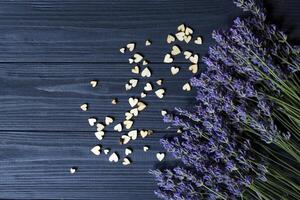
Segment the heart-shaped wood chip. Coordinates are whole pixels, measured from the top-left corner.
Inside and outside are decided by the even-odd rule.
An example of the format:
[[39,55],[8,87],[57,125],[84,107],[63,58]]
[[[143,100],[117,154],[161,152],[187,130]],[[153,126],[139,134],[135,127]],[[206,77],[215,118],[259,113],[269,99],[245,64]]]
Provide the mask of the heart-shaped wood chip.
[[144,77],[151,77],[151,72],[149,68],[147,67],[141,72],[141,76]]
[[198,65],[196,64],[191,65],[189,66],[189,70],[194,74],[196,74],[198,71]]
[[93,80],[91,81],[90,82],[91,86],[94,88],[98,85],[98,81],[97,80]]
[[142,97],[140,98],[144,98],[148,95],[144,92],[142,92],[140,96]]
[[125,48],[120,48],[120,52],[124,54],[125,52]]
[[137,53],[135,54],[134,55],[134,62],[136,63],[140,63],[138,62],[142,61],[143,57],[141,54]]
[[76,173],[77,169],[76,167],[72,167],[71,169],[70,167],[70,173],[72,174]]
[[125,118],[126,120],[130,120],[133,116],[133,114],[129,112],[126,112],[125,114]]
[[114,98],[114,100],[113,98],[111,102],[114,106],[115,105],[118,103],[118,99],[117,98]]
[[128,43],[130,44],[126,44],[128,45],[126,47],[130,50],[128,51],[133,51],[135,47],[135,43]]
[[160,152],[156,154],[156,158],[160,161],[162,161],[165,157],[165,153],[162,153]]
[[145,145],[144,147],[143,145],[143,151],[146,152],[149,150],[149,146]]
[[179,41],[183,41],[184,39],[185,33],[183,32],[178,32],[177,34],[176,32],[176,37]]
[[189,36],[189,35],[193,34],[193,30],[189,27],[186,27],[185,31],[185,35]]
[[131,65],[134,61],[134,59],[133,58],[129,58],[128,61]]
[[193,54],[189,51],[184,51],[184,53],[185,59],[189,59],[192,55]]
[[146,65],[148,65],[148,61],[146,60],[144,60],[142,64],[145,66]]
[[105,126],[101,123],[97,123],[96,126],[97,127],[97,131],[101,131],[104,130]]
[[146,83],[145,87],[144,88],[145,91],[152,91],[153,87],[152,89],[152,84],[150,83]]
[[156,84],[161,86],[163,82],[163,81],[164,80],[160,79],[156,81]]
[[144,138],[148,136],[149,132],[145,130],[140,130],[140,134],[142,138]]
[[123,126],[124,125],[126,129],[130,129],[132,127],[133,123],[134,122],[130,120],[126,120],[123,122]]
[[129,83],[133,88],[137,86],[138,82],[138,80],[136,79],[131,79],[130,78]]
[[194,42],[196,44],[201,45],[203,43],[202,39],[203,38],[199,36],[199,38],[198,36]]
[[164,89],[157,89],[159,90],[155,91],[156,96],[161,99],[164,97],[165,91]]
[[182,88],[184,91],[190,91],[191,89],[191,87],[189,83],[185,83]]
[[180,68],[175,66],[173,66],[172,65],[171,70],[172,75],[176,75],[180,70]]
[[126,83],[125,86],[125,90],[127,91],[132,89],[132,86],[130,84]]
[[94,146],[91,150],[91,152],[95,155],[99,156],[101,152],[100,153],[101,148],[100,145],[96,145],[98,146]]
[[198,63],[198,59],[199,59],[197,54],[194,54],[194,56],[190,56],[189,59],[192,63],[197,64]]
[[88,121],[88,122],[90,126],[94,126],[97,120],[98,119],[91,117],[93,118],[89,118]]
[[146,104],[142,102],[138,102],[137,107],[138,111],[142,111],[146,108]]
[[173,35],[169,34],[167,37],[167,43],[169,43],[169,44],[175,41],[175,37]]
[[118,162],[119,158],[118,154],[115,152],[111,154],[109,158],[109,161],[112,162]]
[[164,116],[168,113],[167,112],[166,110],[161,110],[161,115]]
[[110,151],[110,149],[104,149],[103,151],[106,156]]
[[138,111],[139,113],[138,108],[133,108],[135,109],[131,109],[130,112],[132,114],[135,116],[138,116]]
[[132,149],[127,147],[125,150],[125,155],[127,156],[131,154],[132,154],[133,150]]
[[97,139],[101,141],[102,140],[105,133],[103,132],[105,131],[98,131],[94,133],[96,134],[95,135]]
[[178,26],[177,30],[183,32],[185,31],[185,26],[186,25],[182,24]]
[[114,129],[116,131],[121,132],[123,128],[121,123],[120,123],[116,125],[115,124]]
[[105,124],[107,125],[111,125],[109,124],[113,123],[114,119],[111,117],[107,116],[106,118],[105,116]]
[[132,107],[136,106],[139,100],[136,98],[130,97],[128,100],[129,103],[131,107]]
[[138,131],[137,130],[133,130],[129,132],[128,131],[128,135],[132,140],[136,140],[138,135]]
[[175,44],[172,48],[171,54],[174,56],[175,56],[181,53],[181,52],[180,48],[176,45]]
[[123,160],[122,164],[125,166],[130,165],[131,164],[131,160],[130,162],[129,158],[125,157]]
[[139,74],[140,68],[139,70],[139,66],[134,66],[131,70],[131,72],[135,74]]
[[167,63],[172,63],[174,59],[172,58],[170,54],[166,54],[164,58],[164,61],[162,62]]
[[153,43],[149,40],[146,40],[145,43],[146,46],[149,46]]
[[184,36],[184,40],[187,44],[188,43],[191,41],[192,37],[190,36]]
[[130,137],[126,135],[122,135],[120,140],[120,144],[126,144],[132,139]]
[[86,111],[88,110],[88,104],[83,104],[80,106],[81,110]]

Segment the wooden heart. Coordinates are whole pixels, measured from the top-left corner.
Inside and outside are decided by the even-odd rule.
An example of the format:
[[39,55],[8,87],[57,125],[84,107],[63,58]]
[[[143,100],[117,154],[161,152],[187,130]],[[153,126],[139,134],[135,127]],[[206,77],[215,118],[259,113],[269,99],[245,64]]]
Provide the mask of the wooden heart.
[[105,116],[105,124],[108,125],[109,125],[114,121],[112,117],[107,116],[106,118]]
[[128,100],[129,103],[131,107],[133,107],[137,105],[138,101],[138,99],[136,98],[130,97]]
[[133,51],[135,47],[135,43],[128,43],[130,44],[126,44],[128,45],[126,47],[130,50],[128,51]]
[[192,63],[197,64],[198,62],[198,55],[196,54],[193,55],[195,56],[190,56],[189,59]]
[[184,39],[185,33],[183,32],[178,32],[177,34],[176,32],[176,37],[179,41],[183,41]]
[[140,96],[142,97],[140,98],[144,98],[148,95],[144,92],[142,92]]
[[196,44],[201,45],[203,43],[202,39],[203,38],[199,36],[199,38],[198,36],[194,42]]
[[104,130],[105,126],[101,123],[97,123],[96,126],[97,127],[97,131],[101,131]]
[[134,61],[134,59],[130,58],[129,57],[128,61],[131,65]]
[[182,24],[178,26],[177,30],[183,32],[185,31],[185,26],[186,25]]
[[141,137],[143,138],[147,137],[149,133],[147,132],[149,131],[141,130],[140,133]]
[[139,74],[139,66],[134,66],[131,71],[131,72],[135,74]]
[[71,169],[70,167],[70,173],[73,174],[77,171],[77,168],[72,167]]
[[189,70],[193,72],[192,73],[196,74],[198,71],[198,65],[196,64],[192,64],[194,65],[189,66]]
[[93,80],[91,81],[90,82],[91,86],[94,88],[97,86],[98,82],[99,81]]
[[193,30],[189,27],[186,27],[185,31],[185,35],[188,35],[186,36],[193,34]]
[[184,53],[185,59],[189,59],[191,57],[192,53],[189,51],[184,51]]
[[164,116],[168,113],[167,112],[166,110],[161,110],[161,115]]
[[137,105],[137,107],[138,111],[142,111],[146,108],[146,104],[142,102],[139,102]]
[[132,86],[130,84],[126,83],[125,86],[125,90],[127,91],[132,89]]
[[151,72],[147,66],[142,72],[141,75],[143,77],[151,77]]
[[184,40],[187,44],[188,43],[191,41],[192,37],[190,36],[184,36]]
[[157,153],[156,156],[159,161],[162,161],[165,157],[165,153]]
[[174,59],[172,58],[170,54],[166,54],[164,58],[164,63],[172,63]]
[[125,48],[120,48],[120,52],[124,54],[125,52]]
[[118,101],[115,97],[114,100],[113,98],[111,102],[114,106],[115,105],[119,102]]
[[90,118],[89,117],[88,122],[90,126],[94,126],[97,120],[96,118]]
[[128,131],[128,135],[132,140],[136,140],[137,139],[138,131],[137,130],[133,130],[129,132]]
[[167,43],[169,43],[169,44],[175,41],[175,37],[173,35],[169,34],[167,37]]
[[104,149],[103,151],[106,156],[110,151],[110,149]]
[[164,96],[165,90],[164,89],[160,89],[155,92],[155,93],[158,98],[163,98]]
[[132,139],[130,137],[126,135],[122,135],[121,138],[120,143],[122,144],[126,144]]
[[127,156],[131,154],[132,154],[133,151],[131,150],[133,149],[127,148],[125,150],[125,155],[127,155]]
[[99,154],[100,156],[100,152],[101,148],[98,144],[97,146],[94,146],[91,150],[92,153],[98,156]]
[[122,164],[125,166],[129,165],[130,163],[131,165],[131,161],[127,158],[125,157],[123,160]]
[[172,65],[171,70],[172,75],[175,75],[179,72],[180,68],[175,66],[173,66]]
[[116,125],[115,124],[114,129],[116,131],[121,132],[123,128],[121,123],[120,123]]
[[133,125],[133,121],[129,120],[125,120],[123,123],[126,129],[130,129],[132,126]]
[[149,46],[153,43],[149,40],[146,40],[145,45],[147,46]]
[[98,131],[94,133],[96,134],[95,135],[97,139],[101,141],[102,140],[105,133],[102,131]]
[[137,86],[138,82],[138,80],[136,79],[130,79],[129,81],[129,85],[130,83],[133,88]]
[[159,80],[157,80],[156,83],[158,85],[162,85],[163,80],[161,79]]
[[135,56],[133,56],[134,58],[134,62],[136,63],[140,63],[138,62],[142,61],[143,57],[141,54],[137,53],[133,55]]
[[132,114],[135,116],[138,116],[138,111],[139,113],[138,108],[133,108],[135,109],[131,109],[130,112]]
[[144,88],[145,91],[152,91],[153,87],[152,89],[152,84],[150,83],[146,83],[145,87]]
[[147,152],[149,150],[149,146],[144,146],[143,149],[144,152]]
[[148,64],[148,61],[146,60],[144,60],[142,64],[144,65],[144,66]]
[[130,120],[133,116],[133,114],[129,112],[126,112],[125,114],[125,118],[126,120]]
[[81,110],[86,111],[88,110],[88,104],[83,104],[80,106]]
[[185,83],[182,88],[184,91],[190,91],[191,89],[191,87],[189,83]]
[[115,152],[111,154],[109,158],[109,161],[112,162],[118,162],[119,158],[119,157]]
[[171,53],[174,57],[175,56],[181,53],[181,51],[179,47],[175,45],[172,47],[172,49]]

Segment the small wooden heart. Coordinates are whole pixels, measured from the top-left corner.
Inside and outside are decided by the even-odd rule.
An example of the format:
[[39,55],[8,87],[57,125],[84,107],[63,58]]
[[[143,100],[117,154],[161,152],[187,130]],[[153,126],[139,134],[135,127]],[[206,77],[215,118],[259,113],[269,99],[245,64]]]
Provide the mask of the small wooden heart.
[[163,89],[158,89],[155,93],[158,98],[163,98],[164,96],[165,90]]
[[119,155],[118,157],[117,152],[116,154],[115,152],[111,154],[109,158],[109,161],[112,162],[118,162],[119,158]]
[[174,57],[175,56],[181,53],[181,51],[179,47],[175,45],[172,47],[172,49],[171,53]]
[[173,66],[172,65],[171,70],[172,75],[175,75],[179,72],[180,68],[175,66]]
[[126,47],[130,50],[128,51],[133,51],[135,47],[135,43],[128,43],[130,44],[126,44],[128,45]]
[[121,132],[123,128],[121,123],[120,123],[116,125],[115,124],[114,129],[116,131]]
[[137,105],[138,101],[138,99],[136,98],[130,97],[128,100],[129,103],[131,107],[133,107]]
[[169,44],[175,41],[175,37],[173,35],[169,34],[167,37],[167,43],[169,43]]
[[90,126],[94,126],[97,120],[96,118],[90,118],[89,117],[88,122]]
[[144,88],[145,91],[152,91],[153,87],[152,89],[152,84],[150,83],[146,83],[145,87]]
[[136,140],[137,139],[138,131],[137,130],[133,130],[129,132],[128,131],[128,135],[132,140]]
[[173,59],[170,54],[166,54],[164,58],[164,63],[172,63],[173,61]]
[[184,91],[190,91],[191,89],[191,87],[189,83],[185,83],[182,88]]
[[141,73],[141,76],[144,77],[151,77],[151,72],[147,66]]
[[100,156],[100,152],[101,148],[98,144],[97,146],[94,146],[91,150],[92,153],[98,156],[99,154]]
[[83,104],[80,106],[81,110],[86,111],[88,110],[88,104]]
[[165,157],[165,153],[160,153],[160,152],[156,154],[157,159],[160,161],[162,161]]
[[135,74],[139,74],[139,66],[134,66],[131,71],[131,72]]

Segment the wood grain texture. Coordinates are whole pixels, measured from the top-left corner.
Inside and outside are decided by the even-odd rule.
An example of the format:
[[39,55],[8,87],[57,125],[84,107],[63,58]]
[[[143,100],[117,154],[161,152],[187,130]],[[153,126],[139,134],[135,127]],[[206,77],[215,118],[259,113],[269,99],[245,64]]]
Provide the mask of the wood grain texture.
[[[178,25],[183,22],[194,28],[196,34],[204,37],[204,45],[180,45],[185,49],[189,49],[202,55],[206,53],[209,46],[214,44],[211,38],[211,30],[228,27],[233,19],[241,13],[230,1],[218,0],[158,0],[154,1],[140,0],[112,1],[96,0],[0,0],[0,103],[0,199],[74,199],[87,200],[92,199],[109,200],[152,200],[156,198],[153,192],[156,186],[153,177],[147,173],[149,169],[171,165],[175,162],[169,154],[165,163],[158,163],[155,158],[155,153],[162,150],[158,139],[175,133],[170,129],[161,121],[160,109],[172,109],[177,106],[186,107],[194,100],[194,93],[184,93],[180,88],[191,76],[187,69],[188,65],[181,56],[176,59],[176,64],[182,68],[180,75],[172,77],[169,70],[170,65],[162,63],[164,53],[170,52],[170,46],[165,42],[167,34],[175,32]],[[90,148],[99,143],[94,135],[94,129],[87,124],[87,117],[96,116],[101,120],[107,115],[111,115],[122,121],[124,112],[130,108],[127,102],[128,97],[138,95],[146,81],[153,81],[164,78],[167,92],[166,98],[159,100],[152,94],[144,100],[150,106],[136,119],[135,128],[144,129],[155,129],[155,134],[143,140],[140,139],[129,144],[134,150],[132,157],[133,164],[127,167],[110,164],[104,155],[97,157],[90,154]],[[300,4],[298,0],[274,0],[266,3],[272,14],[270,20],[276,22],[283,30],[287,31],[294,44],[300,44],[299,39],[300,29],[299,12]],[[154,76],[147,80],[139,78],[141,82],[139,87],[129,92],[125,92],[124,85],[129,78],[137,77],[130,73],[130,66],[127,61],[129,54],[119,54],[119,48],[131,41],[137,42],[137,51],[143,53],[149,61]],[[112,131],[110,126],[102,143],[103,147],[108,147],[124,156],[123,147],[117,143],[121,134]],[[100,86],[94,89],[89,86],[89,81],[94,79],[100,80]],[[89,103],[91,109],[87,112],[82,112],[78,107],[83,103]],[[119,97],[120,104],[113,106],[109,103],[113,97]],[[71,175],[68,170],[73,166],[79,167],[78,173]],[[154,42],[151,47],[144,47],[145,39],[150,39]],[[150,145],[150,153],[141,152],[144,144]]]

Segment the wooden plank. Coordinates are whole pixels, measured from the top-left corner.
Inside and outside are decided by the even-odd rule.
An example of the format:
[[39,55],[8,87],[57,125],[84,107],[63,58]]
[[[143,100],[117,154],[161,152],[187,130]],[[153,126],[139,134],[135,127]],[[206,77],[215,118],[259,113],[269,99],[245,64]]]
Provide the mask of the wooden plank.
[[[128,144],[134,151],[130,157],[133,162],[130,166],[122,166],[121,163],[113,164],[108,162],[108,156],[105,155],[95,156],[89,151],[92,146],[98,143],[93,135],[82,132],[1,132],[0,159],[0,198],[3,199],[109,199],[126,199],[156,199],[152,191],[156,188],[154,178],[148,173],[148,170],[159,164],[155,157],[156,152],[161,150],[158,140],[167,132],[155,134],[145,139],[139,139]],[[117,145],[119,134],[113,133],[107,133],[106,137],[103,141],[103,146],[119,153],[120,157],[124,157],[124,146]],[[72,176],[69,172],[69,169],[74,166],[78,167],[78,172]],[[146,153],[142,151],[142,147],[146,144],[150,146],[150,150]],[[165,164],[172,160],[171,156],[167,155]]]
[[[1,31],[0,38],[0,62],[124,62],[124,58],[120,56],[118,51],[121,46],[135,40],[138,45],[136,50],[144,52],[152,62],[161,62],[163,58],[163,53],[168,52],[170,47],[166,43],[166,38],[167,34],[175,32],[178,25],[184,22],[192,26],[195,30],[196,35],[201,34],[205,39],[205,44],[200,47],[196,45],[189,45],[189,48],[196,50],[203,54],[207,51],[208,44],[212,44],[211,34],[212,30],[226,26],[228,23],[228,17],[237,15],[239,12],[232,3],[216,0],[192,0],[185,2],[180,0],[168,1],[163,0],[153,1],[144,0],[140,1],[131,0],[125,1],[111,0],[113,1],[97,0],[87,2],[82,0],[60,1],[62,0],[46,1],[35,0],[15,1],[4,0],[0,2],[0,27]],[[144,41],[149,38],[153,40],[153,44],[151,48],[145,52]]]
[[[172,76],[170,72],[170,65],[164,64],[151,64],[153,75],[150,79],[146,79],[133,74],[131,72],[129,64],[53,64],[20,64],[1,64],[0,81],[2,88],[0,92],[0,98],[3,106],[0,109],[0,130],[13,130],[24,131],[29,130],[34,131],[38,130],[51,131],[91,131],[95,129],[88,126],[87,119],[93,116],[103,120],[105,116],[110,115],[114,117],[118,120],[124,119],[124,113],[130,109],[128,102],[129,96],[138,96],[142,90],[147,81],[151,81],[155,86],[155,81],[164,77],[164,83],[163,87],[166,88],[166,95],[164,99],[158,99],[153,93],[148,95],[144,100],[148,105],[147,110],[138,117],[135,124],[135,128],[143,128],[159,130],[163,129],[167,127],[162,121],[160,110],[165,109],[173,110],[176,106],[184,107],[194,100],[194,92],[189,93],[182,91],[181,87],[193,75],[187,70],[188,65],[182,65],[181,71],[177,76]],[[134,77],[139,78],[140,82],[138,87],[126,93],[124,86],[127,80]],[[83,103],[89,103],[90,107],[88,112],[81,111],[79,107]],[[89,85],[89,81],[94,79],[99,80],[99,87],[93,88]],[[120,103],[116,105],[111,105],[111,100],[116,97],[119,99]],[[113,128],[109,126],[109,131]],[[155,88],[161,88],[156,85]]]

